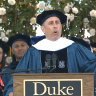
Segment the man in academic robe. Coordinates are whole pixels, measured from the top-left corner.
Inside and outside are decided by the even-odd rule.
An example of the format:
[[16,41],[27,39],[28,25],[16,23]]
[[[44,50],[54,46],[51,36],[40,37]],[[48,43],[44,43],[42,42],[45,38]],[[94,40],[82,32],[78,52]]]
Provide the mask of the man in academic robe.
[[[27,68],[31,69],[30,73],[95,73],[96,71],[96,58],[94,54],[89,50],[85,47],[79,44],[78,44],[71,40],[69,40],[65,38],[61,37],[62,31],[62,24],[66,23],[67,18],[64,14],[59,11],[55,10],[48,10],[50,11],[45,11],[41,13],[41,14],[37,16],[37,23],[41,25],[41,28],[44,33],[46,37],[46,38],[41,40],[37,43],[32,46],[34,47],[30,47],[25,54],[19,63],[17,69],[23,68]],[[12,90],[13,89],[12,84],[13,84],[12,79],[11,79],[8,84],[7,87],[8,88],[7,94],[9,93],[8,91]],[[5,95],[5,96],[9,96],[8,95]],[[38,61],[38,63],[35,62]],[[13,95],[9,95],[10,96],[12,96]],[[20,68],[19,66],[20,64]],[[24,65],[26,66],[23,66]]]
[[[9,66],[4,68],[3,70],[2,68],[2,73],[5,73],[3,74],[2,74],[2,78],[5,86],[4,87],[4,96],[5,96],[7,89],[9,91],[6,87],[6,86],[12,77],[12,73],[14,73],[14,72],[18,66],[18,64],[19,62],[26,52],[31,45],[30,41],[31,43],[31,41],[29,36],[27,35],[18,34],[14,35],[9,38],[8,45],[12,47],[11,48],[13,60],[11,64],[9,64]],[[22,72],[22,68],[23,69],[22,67],[21,70],[16,71],[18,72]],[[23,71],[27,72],[27,70],[26,69],[28,68],[25,69]],[[14,93],[10,93],[10,95],[12,94]],[[23,67],[25,66],[24,64]]]

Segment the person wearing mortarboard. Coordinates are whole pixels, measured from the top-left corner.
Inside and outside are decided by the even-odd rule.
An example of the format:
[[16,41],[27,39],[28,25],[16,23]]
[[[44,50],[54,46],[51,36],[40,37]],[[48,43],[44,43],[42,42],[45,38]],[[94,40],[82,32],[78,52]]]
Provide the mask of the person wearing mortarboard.
[[31,41],[29,36],[27,35],[20,34],[16,34],[16,35],[10,37],[8,43],[9,46],[11,46],[12,56],[13,54],[13,59],[17,60],[15,61],[17,62],[21,61],[20,60],[24,55],[24,54],[31,45],[30,41],[31,43]]
[[[5,60],[5,53],[9,52],[8,51],[8,47],[7,43],[3,41],[0,39],[0,73],[3,67],[4,68],[6,63]],[[0,75],[0,96],[3,96],[4,85],[2,80],[1,73]]]
[[14,35],[10,37],[8,42],[7,42],[9,46],[10,48],[11,46],[11,50],[9,51],[12,51],[12,57],[13,61],[12,62],[8,67],[10,67],[13,71],[15,69],[18,63],[24,55],[28,48],[31,46],[30,41],[30,37],[26,35],[19,34],[15,34],[17,35]]
[[[41,24],[41,28],[44,33],[46,37],[46,38],[41,40],[37,43],[33,45],[34,46],[30,48],[28,50],[23,57],[19,63],[21,66],[24,64],[28,65],[32,64],[32,66],[30,67],[36,71],[31,72],[34,73],[84,73],[95,72],[96,68],[96,58],[94,54],[91,51],[84,47],[79,44],[78,44],[71,40],[61,37],[62,31],[62,24],[66,23],[67,18],[62,12],[55,10],[48,10],[50,11],[45,11],[38,15],[37,18],[37,22],[40,26]],[[34,47],[39,50],[36,51],[35,49],[34,53],[32,50],[33,48]],[[38,56],[33,58],[32,54],[35,53],[34,57],[36,55]],[[11,83],[11,81],[7,87],[8,89],[8,86],[12,85]],[[38,62],[37,64],[35,60],[39,61]],[[32,62],[32,61],[34,61],[33,65]],[[8,96],[13,96],[11,95],[10,95]],[[5,96],[7,96],[6,94]],[[7,92],[8,94],[8,91]]]
[[[89,67],[92,66],[96,65],[96,57],[94,57],[94,55],[91,51],[77,43],[74,42],[74,41],[61,37],[62,31],[62,24],[65,24],[67,19],[66,15],[65,15],[59,11],[55,10],[48,10],[50,11],[45,11],[41,13],[41,14],[37,16],[37,22],[40,26],[41,24],[41,28],[44,33],[46,37],[46,38],[33,45],[36,48],[41,51],[41,59],[43,68],[45,68],[46,69],[41,71],[46,73],[47,72],[58,73],[62,73],[79,72],[88,72],[89,70],[81,70],[84,69],[77,66],[82,66],[82,67],[86,65],[86,64],[89,65],[91,66],[88,66],[86,68],[90,69],[90,72],[96,67],[92,67],[93,69],[92,69]],[[90,60],[92,60],[95,59],[95,61],[93,65],[90,64]],[[52,66],[53,67],[55,66],[54,70],[52,70]],[[50,67],[49,69],[46,67]]]
[[[3,74],[2,77],[4,83],[5,84],[3,85],[7,85],[11,77],[12,77],[10,72],[16,70],[18,66],[20,69],[21,69],[27,65],[23,65],[23,67],[20,66],[22,65],[18,65],[19,62],[26,52],[27,50],[31,45],[30,41],[31,43],[31,41],[29,36],[27,35],[17,34],[15,35],[10,37],[8,43],[9,46],[11,46],[12,55],[13,59],[12,63],[7,67],[3,69],[3,73],[7,71],[9,71],[9,74]],[[6,87],[7,86],[5,86],[4,91],[5,89],[4,94],[4,96],[5,96],[5,92],[7,90]]]

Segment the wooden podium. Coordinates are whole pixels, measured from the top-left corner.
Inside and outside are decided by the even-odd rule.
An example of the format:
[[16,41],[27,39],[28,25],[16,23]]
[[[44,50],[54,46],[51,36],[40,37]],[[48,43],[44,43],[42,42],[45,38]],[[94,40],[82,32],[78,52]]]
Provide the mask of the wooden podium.
[[13,77],[13,84],[14,96],[94,96],[94,74],[92,73],[71,73],[73,74],[67,73],[45,73],[47,74],[43,73],[45,74],[14,74]]

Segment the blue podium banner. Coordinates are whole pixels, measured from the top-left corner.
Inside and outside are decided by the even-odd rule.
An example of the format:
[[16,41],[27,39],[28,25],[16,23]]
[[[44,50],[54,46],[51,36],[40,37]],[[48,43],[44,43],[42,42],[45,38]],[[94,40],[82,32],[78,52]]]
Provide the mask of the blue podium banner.
[[24,96],[83,96],[83,80],[81,79],[27,79],[25,80],[24,81],[24,88],[23,86],[24,90]]

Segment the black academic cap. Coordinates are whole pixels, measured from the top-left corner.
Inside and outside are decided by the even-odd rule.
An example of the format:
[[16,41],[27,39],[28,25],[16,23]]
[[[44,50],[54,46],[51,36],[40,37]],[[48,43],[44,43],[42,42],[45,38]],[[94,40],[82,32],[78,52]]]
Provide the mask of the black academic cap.
[[56,16],[57,17],[60,19],[61,23],[62,24],[66,23],[67,17],[66,15],[65,15],[61,12],[57,10],[46,10],[48,11],[43,11],[42,13],[37,16],[37,18],[36,22],[41,25],[45,22],[44,21],[50,17]]
[[86,41],[78,37],[71,37],[70,39],[77,43],[81,44],[82,45],[90,50],[91,50],[90,44]]
[[9,48],[6,42],[5,42],[0,39],[0,47],[2,48],[4,53],[7,53],[9,49]]
[[92,41],[91,46],[96,48],[96,43],[93,42]]
[[27,35],[21,34],[18,34],[14,35],[9,38],[8,45],[11,46],[12,46],[12,44],[16,41],[22,41],[26,42],[30,47],[31,45],[31,40],[29,36]]

